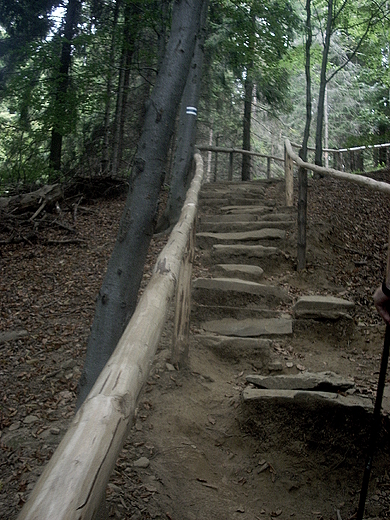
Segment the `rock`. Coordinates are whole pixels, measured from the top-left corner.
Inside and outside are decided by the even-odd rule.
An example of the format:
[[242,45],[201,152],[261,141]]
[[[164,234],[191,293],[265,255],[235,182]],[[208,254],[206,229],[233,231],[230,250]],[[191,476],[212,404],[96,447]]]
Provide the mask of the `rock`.
[[27,425],[33,424],[38,421],[39,421],[39,418],[37,416],[33,415],[28,415],[23,419],[23,423]]
[[205,232],[196,234],[197,245],[201,248],[207,248],[218,242],[228,244],[228,243],[245,242],[254,242],[262,240],[280,240],[285,239],[286,233],[285,231],[280,229],[265,228],[251,231],[223,233],[213,233]]
[[212,253],[215,258],[225,261],[229,258],[243,257],[244,256],[249,259],[250,258],[263,258],[273,256],[277,256],[281,254],[281,252],[278,248],[269,246],[253,245],[227,245],[215,244],[212,249]]
[[296,390],[280,390],[268,389],[246,388],[243,392],[243,399],[247,402],[266,401],[278,403],[289,402],[303,404],[315,408],[318,403],[326,404],[332,406],[340,406],[348,408],[359,408],[365,411],[372,412],[374,407],[371,399],[350,395],[345,396],[341,394],[328,392],[323,392]]
[[145,457],[141,457],[133,463],[133,466],[137,468],[143,468],[143,469],[147,468],[150,464],[150,463],[149,459]]
[[174,371],[176,370],[174,366],[172,364],[168,363],[166,363],[166,367],[168,371]]
[[355,303],[343,299],[330,296],[324,296],[317,295],[313,296],[303,296],[297,301],[293,308],[294,314],[296,318],[332,319],[336,319],[344,317],[350,317],[347,312],[353,309]]
[[13,341],[24,338],[28,336],[28,331],[23,329],[11,331],[1,332],[0,335],[0,344],[11,341]]
[[9,431],[14,431],[18,429],[20,427],[21,423],[20,421],[17,421],[13,423],[9,426]]
[[244,357],[251,359],[251,363],[257,368],[261,368],[269,361],[271,353],[272,340],[265,338],[247,338],[233,337],[207,334],[197,335],[197,340],[203,345],[210,349],[221,358],[225,360],[230,360],[237,363],[241,361]]
[[50,433],[54,435],[59,435],[60,433],[60,428],[56,427],[52,427],[51,429],[50,427]]
[[312,373],[306,372],[293,375],[262,376],[257,374],[245,376],[247,381],[261,388],[267,389],[300,390],[313,390],[331,392],[345,391],[350,388],[354,387],[354,381],[343,377],[333,372],[327,371],[325,372]]
[[270,372],[277,371],[281,371],[283,370],[283,366],[281,362],[275,361],[270,363],[269,362],[268,369]]
[[[193,285],[193,296],[196,301],[202,300],[203,303],[212,302],[216,304],[240,305],[235,300],[246,295],[252,295],[258,303],[277,304],[290,302],[291,298],[285,290],[280,287],[271,285],[260,284],[256,282],[244,280],[236,278],[199,278],[194,280]],[[228,300],[225,304],[221,299],[223,296],[223,292]]]
[[268,336],[292,334],[292,320],[283,318],[257,319],[250,319],[238,320],[227,318],[225,319],[205,322],[200,326],[206,331],[228,336],[249,337]]
[[228,264],[216,264],[214,268],[216,272],[230,277],[243,279],[244,280],[256,281],[260,280],[263,276],[264,271],[261,267],[254,265]]

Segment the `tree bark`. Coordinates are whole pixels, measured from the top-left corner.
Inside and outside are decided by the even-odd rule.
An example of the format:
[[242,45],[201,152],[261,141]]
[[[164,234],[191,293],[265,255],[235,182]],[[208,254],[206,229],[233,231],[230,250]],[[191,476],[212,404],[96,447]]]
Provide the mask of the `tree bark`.
[[327,23],[324,46],[322,58],[322,61],[320,77],[320,84],[318,104],[317,115],[315,157],[315,164],[322,167],[322,149],[323,151],[322,140],[323,126],[324,114],[325,92],[327,81],[326,76],[327,64],[331,38],[333,17],[333,0],[328,0],[328,8]]
[[[297,253],[297,269],[298,271],[306,268],[306,246],[307,216],[307,170],[299,166],[298,173],[298,214],[297,218],[298,228]],[[306,11],[307,15],[306,22],[306,37],[305,60],[306,94],[306,119],[302,147],[299,154],[302,159],[307,162],[307,150],[310,131],[312,106],[311,89],[311,73],[310,56],[312,40],[311,13],[311,0],[306,0]]]
[[173,6],[171,33],[166,52],[154,89],[146,109],[144,128],[139,142],[132,173],[133,179],[120,224],[118,235],[102,286],[98,296],[95,314],[87,347],[86,361],[79,384],[78,407],[82,404],[114,349],[136,307],[138,291],[149,245],[153,234],[159,194],[163,178],[163,172],[177,110],[181,99],[189,69],[199,28],[202,0],[176,0]]
[[[250,151],[251,147],[251,117],[252,103],[254,84],[252,79],[250,75],[250,71],[251,67],[247,68],[247,75],[245,81],[245,94],[244,109],[243,132],[243,149]],[[250,181],[251,177],[251,156],[248,154],[243,154],[242,163],[242,181]]]
[[179,121],[177,132],[178,137],[169,194],[165,211],[157,225],[156,232],[160,232],[172,228],[179,219],[181,211],[191,179],[192,161],[196,135],[196,124],[197,116],[193,109],[197,110],[200,94],[204,52],[205,30],[205,25],[208,7],[208,0],[204,0],[203,5],[200,24],[200,30],[196,42],[195,49],[181,102]]
[[54,103],[54,121],[52,130],[50,152],[49,163],[52,168],[57,171],[61,169],[62,140],[63,138],[63,122],[66,118],[66,97],[69,85],[69,73],[72,59],[71,55],[72,41],[76,33],[78,17],[80,10],[80,0],[69,0],[65,18],[65,25],[61,48],[60,66],[57,79],[57,85]]
[[111,172],[114,177],[120,169],[123,146],[123,137],[129,86],[130,68],[135,47],[135,43],[138,35],[138,28],[135,27],[133,20],[136,8],[133,4],[126,3],[124,17],[125,15],[123,40],[121,62],[121,66],[118,83],[118,88],[114,128],[114,134],[113,151]]
[[111,108],[112,90],[114,71],[113,73],[114,65],[116,37],[116,30],[118,19],[121,0],[116,0],[114,7],[112,26],[111,44],[110,51],[110,62],[108,66],[106,94],[105,115],[104,122],[104,137],[101,164],[101,170],[103,174],[107,174],[110,167],[110,124]]

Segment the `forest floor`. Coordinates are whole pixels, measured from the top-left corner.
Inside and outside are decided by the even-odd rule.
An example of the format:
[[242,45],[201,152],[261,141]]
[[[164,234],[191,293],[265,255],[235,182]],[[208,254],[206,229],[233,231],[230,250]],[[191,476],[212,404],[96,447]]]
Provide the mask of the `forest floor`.
[[[189,370],[178,371],[168,362],[173,319],[169,320],[140,402],[136,420],[118,461],[107,490],[109,517],[126,520],[161,518],[172,520],[223,519],[259,519],[336,520],[353,518],[357,505],[368,439],[369,419],[365,416],[285,406],[256,408],[244,406],[241,399],[247,373],[259,370],[251,359],[222,359],[196,341],[197,324],[192,324]],[[56,217],[57,221],[76,228],[76,234],[61,226],[41,224],[30,242],[3,244],[0,250],[0,332],[23,331],[20,338],[0,343],[0,520],[15,519],[37,479],[61,439],[74,412],[75,398],[97,295],[116,236],[125,196],[108,199],[96,198],[79,205],[76,223],[66,211]],[[356,302],[352,323],[338,330],[323,324],[309,332],[301,331],[273,345],[273,357],[294,370],[332,370],[352,378],[363,395],[375,396],[384,331],[372,303],[372,291],[381,282],[385,268],[388,237],[389,199],[353,185],[325,179],[310,182],[308,212],[308,267],[297,274],[292,249],[289,253],[290,268],[273,274],[274,281],[287,289],[294,300],[301,294],[330,294]],[[385,413],[378,452],[374,462],[365,518],[390,519],[389,424]],[[148,283],[155,260],[166,239],[156,236],[150,248],[142,288]],[[199,250],[195,259],[194,276],[208,276]],[[390,182],[390,172],[376,172],[375,179]],[[9,231],[0,227],[0,242],[9,239]],[[64,241],[76,237],[82,241],[72,243]]]

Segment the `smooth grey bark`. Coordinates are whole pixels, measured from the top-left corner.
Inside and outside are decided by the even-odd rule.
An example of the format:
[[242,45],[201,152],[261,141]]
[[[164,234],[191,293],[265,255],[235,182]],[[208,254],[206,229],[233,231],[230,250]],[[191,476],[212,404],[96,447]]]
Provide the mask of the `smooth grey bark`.
[[[307,178],[307,170],[301,167],[298,170],[298,215],[297,219],[298,227],[297,254],[297,270],[301,270],[306,268],[306,241],[307,219],[307,189],[308,185]],[[311,78],[310,55],[312,40],[311,11],[311,0],[306,0],[306,11],[307,15],[306,22],[306,36],[305,59],[306,95],[306,119],[302,147],[299,153],[302,160],[307,161],[307,148],[310,131],[312,106],[311,89]]]
[[177,132],[178,137],[168,198],[166,208],[156,228],[156,232],[161,232],[172,228],[177,222],[180,216],[181,211],[191,179],[192,160],[193,156],[196,134],[196,124],[197,116],[187,113],[187,107],[198,107],[201,88],[201,80],[204,54],[205,28],[209,0],[204,0],[202,9],[199,33],[196,42],[195,49],[181,102],[179,121]]
[[144,128],[139,142],[132,173],[132,182],[120,223],[118,234],[103,283],[98,296],[95,314],[87,347],[86,359],[80,380],[77,408],[81,406],[105,364],[114,350],[135,308],[144,265],[150,241],[153,235],[159,194],[163,178],[164,167],[177,111],[187,78],[198,32],[201,11],[203,0],[176,0],[173,4],[171,34],[167,46],[165,56],[152,93],[146,108]]

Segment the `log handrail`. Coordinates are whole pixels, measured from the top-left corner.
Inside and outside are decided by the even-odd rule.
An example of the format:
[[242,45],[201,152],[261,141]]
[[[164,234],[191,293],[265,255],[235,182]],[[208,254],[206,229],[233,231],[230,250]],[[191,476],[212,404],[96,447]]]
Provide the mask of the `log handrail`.
[[[390,143],[382,143],[384,144],[367,145],[347,148],[337,149],[323,148],[323,152],[334,153],[343,153],[351,151],[356,151],[370,149],[390,148]],[[290,143],[292,147],[300,149],[302,145],[292,142],[290,142]],[[313,147],[307,147],[308,152],[309,151],[314,151],[317,150]]]
[[219,153],[237,153],[260,157],[265,158],[269,158],[276,161],[284,162],[284,158],[279,157],[271,155],[264,154],[257,152],[247,150],[238,148],[228,148],[206,145],[197,145],[195,147],[201,151],[207,151]]
[[319,166],[303,161],[292,149],[291,142],[287,139],[285,141],[285,146],[287,154],[298,166],[322,175],[326,175],[343,180],[349,181],[383,193],[390,194],[390,184],[372,179],[359,174],[352,174],[333,169],[334,168],[327,168]]
[[72,520],[93,518],[99,506],[117,458],[133,422],[138,399],[149,372],[176,288],[182,262],[196,219],[198,198],[203,176],[203,163],[200,153],[195,153],[196,171],[179,219],[157,260],[152,277],[139,302],[136,309],[117,346],[89,394],[72,421],[69,428],[38,481],[17,520]]

